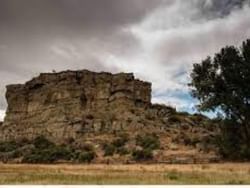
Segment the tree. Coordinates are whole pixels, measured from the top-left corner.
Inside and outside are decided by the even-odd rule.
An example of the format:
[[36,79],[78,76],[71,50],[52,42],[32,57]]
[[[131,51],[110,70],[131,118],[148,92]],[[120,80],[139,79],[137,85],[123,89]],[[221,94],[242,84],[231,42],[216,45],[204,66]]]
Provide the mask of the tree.
[[219,109],[225,116],[226,120],[236,123],[241,130],[242,128],[241,135],[247,145],[250,146],[250,39],[244,41],[240,48],[232,46],[227,46],[221,49],[222,50],[213,57],[208,57],[199,64],[194,64],[191,76],[191,82],[189,85],[191,88],[192,95],[200,101],[199,109],[202,111],[215,111]]

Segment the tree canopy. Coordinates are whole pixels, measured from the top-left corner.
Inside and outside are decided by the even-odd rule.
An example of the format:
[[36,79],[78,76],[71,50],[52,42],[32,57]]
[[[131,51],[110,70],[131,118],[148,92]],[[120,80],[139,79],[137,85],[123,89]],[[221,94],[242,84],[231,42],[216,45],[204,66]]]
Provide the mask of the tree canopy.
[[248,142],[250,147],[250,38],[242,43],[242,45],[238,48],[234,46],[227,46],[222,48],[220,52],[215,54],[214,57],[208,57],[199,64],[194,64],[193,69],[191,75],[191,82],[189,85],[191,88],[192,95],[200,101],[200,104],[198,106],[201,111],[213,111],[220,110],[224,113],[226,121],[230,121],[240,126],[243,130],[244,136]]

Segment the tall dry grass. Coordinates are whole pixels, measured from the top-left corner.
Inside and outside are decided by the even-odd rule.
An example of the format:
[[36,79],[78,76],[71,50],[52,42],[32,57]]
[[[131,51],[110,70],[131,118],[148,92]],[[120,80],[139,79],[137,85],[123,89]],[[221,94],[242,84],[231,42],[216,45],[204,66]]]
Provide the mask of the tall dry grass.
[[238,164],[236,163],[228,163],[224,164],[191,165],[28,165],[22,164],[18,165],[12,164],[4,164],[0,165],[0,184],[250,184],[250,163],[244,163]]

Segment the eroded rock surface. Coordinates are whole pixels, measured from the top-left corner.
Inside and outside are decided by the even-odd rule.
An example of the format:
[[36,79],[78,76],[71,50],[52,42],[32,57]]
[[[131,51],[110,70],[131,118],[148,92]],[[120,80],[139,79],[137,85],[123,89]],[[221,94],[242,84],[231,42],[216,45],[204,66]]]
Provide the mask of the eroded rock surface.
[[[43,73],[39,76],[23,84],[11,85],[7,86],[6,98],[8,103],[8,107],[4,123],[0,127],[0,141],[22,140],[25,139],[31,140],[41,135],[58,144],[68,143],[69,140],[73,140],[74,144],[80,145],[87,142],[91,143],[100,149],[102,143],[110,141],[115,137],[116,133],[127,133],[133,138],[139,134],[150,132],[156,133],[161,138],[161,152],[155,154],[158,161],[169,161],[174,160],[178,155],[183,161],[187,160],[191,163],[195,158],[194,156],[203,158],[204,160],[214,155],[213,148],[208,150],[209,143],[209,139],[213,137],[215,131],[211,128],[204,127],[203,122],[197,122],[195,117],[182,116],[176,112],[173,108],[162,105],[151,104],[151,83],[146,82],[135,79],[133,74],[122,73],[118,74],[104,73],[106,72],[97,73],[83,70],[81,71],[67,71],[56,73]],[[135,142],[131,142],[132,147]],[[212,155],[207,154],[212,151]]]
[[59,141],[71,137],[75,138],[85,132],[93,132],[106,131],[126,129],[128,125],[124,121],[129,118],[134,119],[136,116],[131,113],[132,109],[147,109],[151,104],[151,84],[147,82],[143,82],[134,78],[133,74],[124,74],[96,73],[85,70],[81,71],[69,71],[57,73],[48,73],[42,74],[38,77],[31,80],[24,84],[12,85],[7,86],[7,91],[6,95],[8,106],[5,120],[3,125],[4,129],[0,139],[2,140],[17,139],[23,137],[32,139],[39,134],[43,134],[52,139]]

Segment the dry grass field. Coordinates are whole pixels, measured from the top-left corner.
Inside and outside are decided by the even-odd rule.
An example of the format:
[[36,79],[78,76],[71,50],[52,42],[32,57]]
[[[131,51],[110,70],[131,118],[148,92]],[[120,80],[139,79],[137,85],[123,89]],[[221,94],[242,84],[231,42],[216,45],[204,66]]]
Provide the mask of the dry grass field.
[[118,184],[193,184],[250,184],[250,163],[244,163],[235,164],[231,163],[226,163],[224,164],[184,165],[107,165],[70,165],[66,164],[56,165],[47,165],[3,164],[0,165],[0,184],[96,184],[94,185],[107,184],[111,185]]

